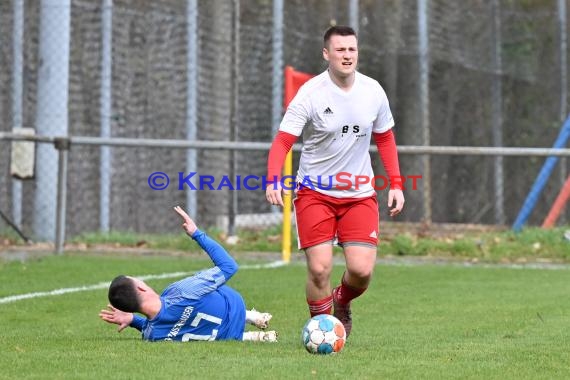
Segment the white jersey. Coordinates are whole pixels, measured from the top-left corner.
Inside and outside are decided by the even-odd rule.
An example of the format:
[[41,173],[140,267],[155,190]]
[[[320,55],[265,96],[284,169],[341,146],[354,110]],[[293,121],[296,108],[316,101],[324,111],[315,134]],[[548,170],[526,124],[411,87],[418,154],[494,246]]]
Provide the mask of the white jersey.
[[[372,132],[379,133],[387,131],[395,125],[385,92],[377,81],[356,71],[352,88],[348,91],[343,91],[331,79],[329,73],[326,71],[304,83],[288,107],[280,126],[281,131],[297,136],[303,135],[303,144],[298,173],[296,178],[297,182],[324,194],[339,198],[350,197],[364,197],[373,195],[375,191],[371,182],[374,176],[369,151]],[[357,186],[356,176],[361,176]],[[370,179],[363,184],[364,178]]]

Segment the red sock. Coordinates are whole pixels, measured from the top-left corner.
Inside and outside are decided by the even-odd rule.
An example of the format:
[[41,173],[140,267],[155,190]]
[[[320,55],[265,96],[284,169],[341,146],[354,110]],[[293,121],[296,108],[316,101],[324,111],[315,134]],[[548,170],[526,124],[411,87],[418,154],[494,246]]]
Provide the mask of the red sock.
[[323,299],[314,301],[307,300],[307,304],[308,304],[311,317],[322,314],[332,314],[332,295]]
[[350,303],[354,299],[358,297],[365,292],[367,288],[356,288],[346,284],[343,277],[340,287],[339,285],[335,290],[335,297],[338,303],[345,305]]

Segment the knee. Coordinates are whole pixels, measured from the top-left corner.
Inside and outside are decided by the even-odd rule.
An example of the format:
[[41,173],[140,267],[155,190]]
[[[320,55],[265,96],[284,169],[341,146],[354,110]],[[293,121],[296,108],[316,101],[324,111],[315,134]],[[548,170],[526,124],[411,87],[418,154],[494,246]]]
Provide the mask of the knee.
[[373,267],[366,267],[362,266],[364,267],[351,268],[347,268],[347,272],[349,273],[350,277],[355,278],[361,280],[369,281],[371,279],[373,272]]
[[309,273],[310,281],[316,285],[320,287],[328,284],[330,280],[331,270],[332,272],[332,267],[328,265],[324,265],[320,264],[321,265],[312,265],[309,269]]

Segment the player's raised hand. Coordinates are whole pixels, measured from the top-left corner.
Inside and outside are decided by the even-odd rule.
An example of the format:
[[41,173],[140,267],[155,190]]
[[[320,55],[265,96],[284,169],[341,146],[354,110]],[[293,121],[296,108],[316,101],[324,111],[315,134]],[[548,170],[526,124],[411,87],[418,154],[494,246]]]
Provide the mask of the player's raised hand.
[[118,330],[120,332],[127,327],[128,327],[133,320],[134,317],[132,313],[127,313],[115,308],[109,304],[106,309],[102,309],[99,314],[100,318],[106,322],[119,325]]
[[174,209],[181,217],[183,220],[183,222],[182,226],[186,233],[190,236],[191,236],[196,232],[197,228],[197,227],[195,223],[190,217],[180,206],[175,206]]

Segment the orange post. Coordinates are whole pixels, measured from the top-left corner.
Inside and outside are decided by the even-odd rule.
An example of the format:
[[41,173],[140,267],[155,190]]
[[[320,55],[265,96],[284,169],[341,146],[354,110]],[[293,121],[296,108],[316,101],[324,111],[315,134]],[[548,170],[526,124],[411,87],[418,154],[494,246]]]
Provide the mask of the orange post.
[[560,214],[564,208],[566,203],[570,197],[570,175],[566,181],[557,197],[550,210],[542,225],[543,228],[549,228],[553,227]]
[[[282,260],[287,263],[290,262],[291,252],[291,229],[292,199],[292,191],[285,194],[283,199],[284,203],[282,231]],[[303,84],[315,75],[297,71],[296,72],[292,66],[285,66],[285,73],[284,106],[285,110],[296,94],[299,89]],[[292,175],[293,166],[292,163],[292,151],[289,151],[286,157],[283,175],[288,176]]]

